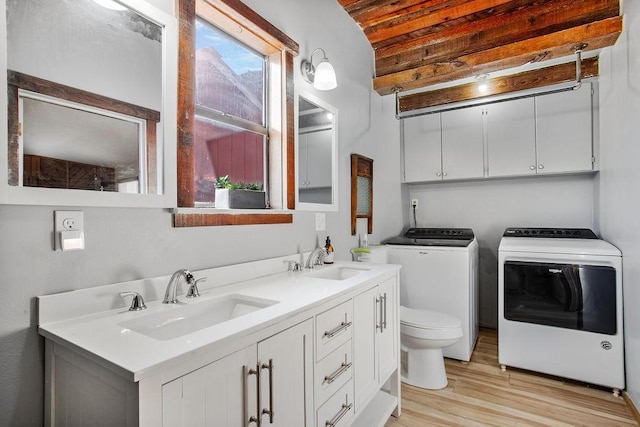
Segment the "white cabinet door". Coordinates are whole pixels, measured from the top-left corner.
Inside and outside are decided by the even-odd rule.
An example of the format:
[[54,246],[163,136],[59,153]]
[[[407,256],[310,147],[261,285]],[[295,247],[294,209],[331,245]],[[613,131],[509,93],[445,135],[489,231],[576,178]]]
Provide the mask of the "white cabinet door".
[[563,92],[557,94],[540,96],[536,97],[536,120],[538,173],[549,173],[587,171],[593,170],[592,156],[593,158],[592,89],[592,84],[583,84],[579,90]]
[[354,335],[353,342],[355,402],[355,410],[359,411],[369,396],[379,390],[378,381],[376,331],[378,319],[379,305],[377,301],[379,296],[378,285],[354,297],[353,315]]
[[[313,426],[313,323],[310,319],[278,334],[194,371],[163,386],[163,427],[245,427],[251,418],[260,418],[262,426]],[[258,383],[261,389],[258,395]]]
[[534,117],[535,113],[534,98],[526,98],[518,100],[503,102],[486,106],[488,175],[492,177],[528,175],[536,174],[536,138]]
[[441,113],[442,135],[442,172],[443,180],[457,179],[480,178],[484,177],[484,154],[483,121],[482,107],[470,107]]
[[256,376],[247,374],[246,392],[243,383],[243,366],[247,369],[256,369],[256,345],[252,345],[171,382],[163,386],[163,427],[179,426],[186,427],[211,427],[215,426],[240,427],[245,425],[245,418],[257,413],[256,406],[256,399],[248,396],[255,396],[255,391],[249,394],[249,390],[256,390]]
[[379,299],[381,299],[382,309],[382,329],[378,329],[378,363],[379,381],[382,382],[398,367],[399,314],[396,309],[397,305],[397,288],[396,277],[385,280],[379,286]]
[[313,323],[310,319],[258,343],[258,358],[261,368],[261,412],[269,411],[262,416],[262,426],[287,426],[312,427],[314,422],[313,405]]
[[403,135],[404,151],[404,182],[411,182],[438,181],[442,179],[442,160],[440,112],[427,115],[402,119],[404,131]]

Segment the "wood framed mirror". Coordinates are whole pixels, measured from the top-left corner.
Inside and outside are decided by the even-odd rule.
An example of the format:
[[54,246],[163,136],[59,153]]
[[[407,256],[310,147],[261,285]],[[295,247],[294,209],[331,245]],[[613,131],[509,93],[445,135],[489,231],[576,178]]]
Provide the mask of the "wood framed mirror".
[[367,233],[371,235],[372,231],[373,190],[373,159],[357,154],[353,153],[351,155],[351,234],[356,236],[356,223],[358,218],[363,218],[367,219]]

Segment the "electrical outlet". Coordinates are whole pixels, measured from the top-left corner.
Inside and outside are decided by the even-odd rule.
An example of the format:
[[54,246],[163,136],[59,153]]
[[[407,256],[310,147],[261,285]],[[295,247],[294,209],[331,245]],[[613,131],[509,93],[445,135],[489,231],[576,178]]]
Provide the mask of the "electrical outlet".
[[411,202],[411,206],[416,209],[418,208],[419,200],[417,199],[412,199]]
[[325,231],[326,227],[326,217],[324,213],[316,213],[315,216],[315,225],[316,231]]

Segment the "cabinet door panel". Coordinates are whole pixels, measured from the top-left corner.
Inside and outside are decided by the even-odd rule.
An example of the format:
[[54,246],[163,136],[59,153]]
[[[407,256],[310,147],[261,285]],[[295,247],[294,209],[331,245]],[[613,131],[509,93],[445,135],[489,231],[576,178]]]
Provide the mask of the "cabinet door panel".
[[500,176],[511,176],[535,174],[537,169],[535,147],[534,98],[527,98],[518,100],[499,103],[487,106],[487,141],[488,175],[493,177]]
[[310,319],[257,344],[258,345],[258,359],[261,366],[269,365],[269,360],[273,360],[272,383],[270,383],[268,370],[263,368],[261,372],[262,400],[261,409],[273,410],[274,415],[271,423],[267,414],[262,416],[263,425],[289,427],[287,426],[312,427],[313,423],[313,409],[312,405],[313,387],[313,323]]
[[442,172],[444,180],[453,179],[482,178],[484,174],[483,117],[481,107],[470,107],[441,113],[442,135]]
[[[243,387],[243,365],[254,369],[256,365],[256,346],[254,345],[237,352],[186,375],[177,381],[182,381],[182,398],[177,401],[175,381],[163,386],[163,426],[206,427],[220,426],[231,427],[240,427],[244,425],[245,415],[245,400],[247,405],[246,412],[251,415],[257,414],[256,403],[254,398],[246,399]],[[255,376],[249,376],[247,380],[247,392],[251,391],[250,396],[255,396],[256,390],[256,383]]]
[[331,157],[332,151],[332,142],[333,130],[325,130],[307,134],[307,166],[309,187],[314,188],[331,187],[332,183],[332,161]]
[[580,171],[589,171],[593,169],[592,160],[593,153],[592,146],[592,105],[591,84],[585,84],[578,90],[536,97],[536,122],[538,173],[550,173]]
[[441,135],[440,114],[436,113],[422,116],[404,119],[402,120],[404,129],[404,162],[405,182],[413,182],[441,180],[442,163],[441,162]]
[[378,389],[378,381],[376,335],[376,327],[378,320],[379,303],[377,303],[378,293],[378,288],[377,286],[354,297],[354,340],[353,340],[355,403],[355,410],[359,411],[361,406],[367,398]]
[[379,286],[379,293],[382,297],[384,306],[383,315],[383,330],[378,334],[379,374],[379,381],[382,382],[397,368],[398,354],[398,337],[399,323],[398,314],[396,309],[397,299],[397,292],[396,277],[383,281]]

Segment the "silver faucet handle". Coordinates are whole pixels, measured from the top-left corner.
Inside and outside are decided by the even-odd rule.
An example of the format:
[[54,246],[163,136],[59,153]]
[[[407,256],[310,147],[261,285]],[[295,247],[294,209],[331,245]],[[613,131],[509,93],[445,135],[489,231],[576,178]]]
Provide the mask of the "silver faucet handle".
[[197,286],[198,282],[202,281],[206,281],[207,279],[206,277],[198,279],[194,281],[193,280],[193,276],[191,280],[189,283],[188,281],[189,285],[186,295],[187,298],[195,298],[200,296],[200,294]]
[[129,311],[139,311],[147,308],[147,307],[144,302],[143,298],[139,293],[135,292],[123,292],[119,293],[120,298],[124,298],[128,296],[133,296],[132,302]]
[[319,252],[318,256],[315,261],[314,266],[322,266],[324,265],[323,261],[326,253],[324,249],[323,250]]
[[286,260],[286,261],[288,264],[288,271],[301,271],[302,269],[301,264],[298,262],[294,260]]

